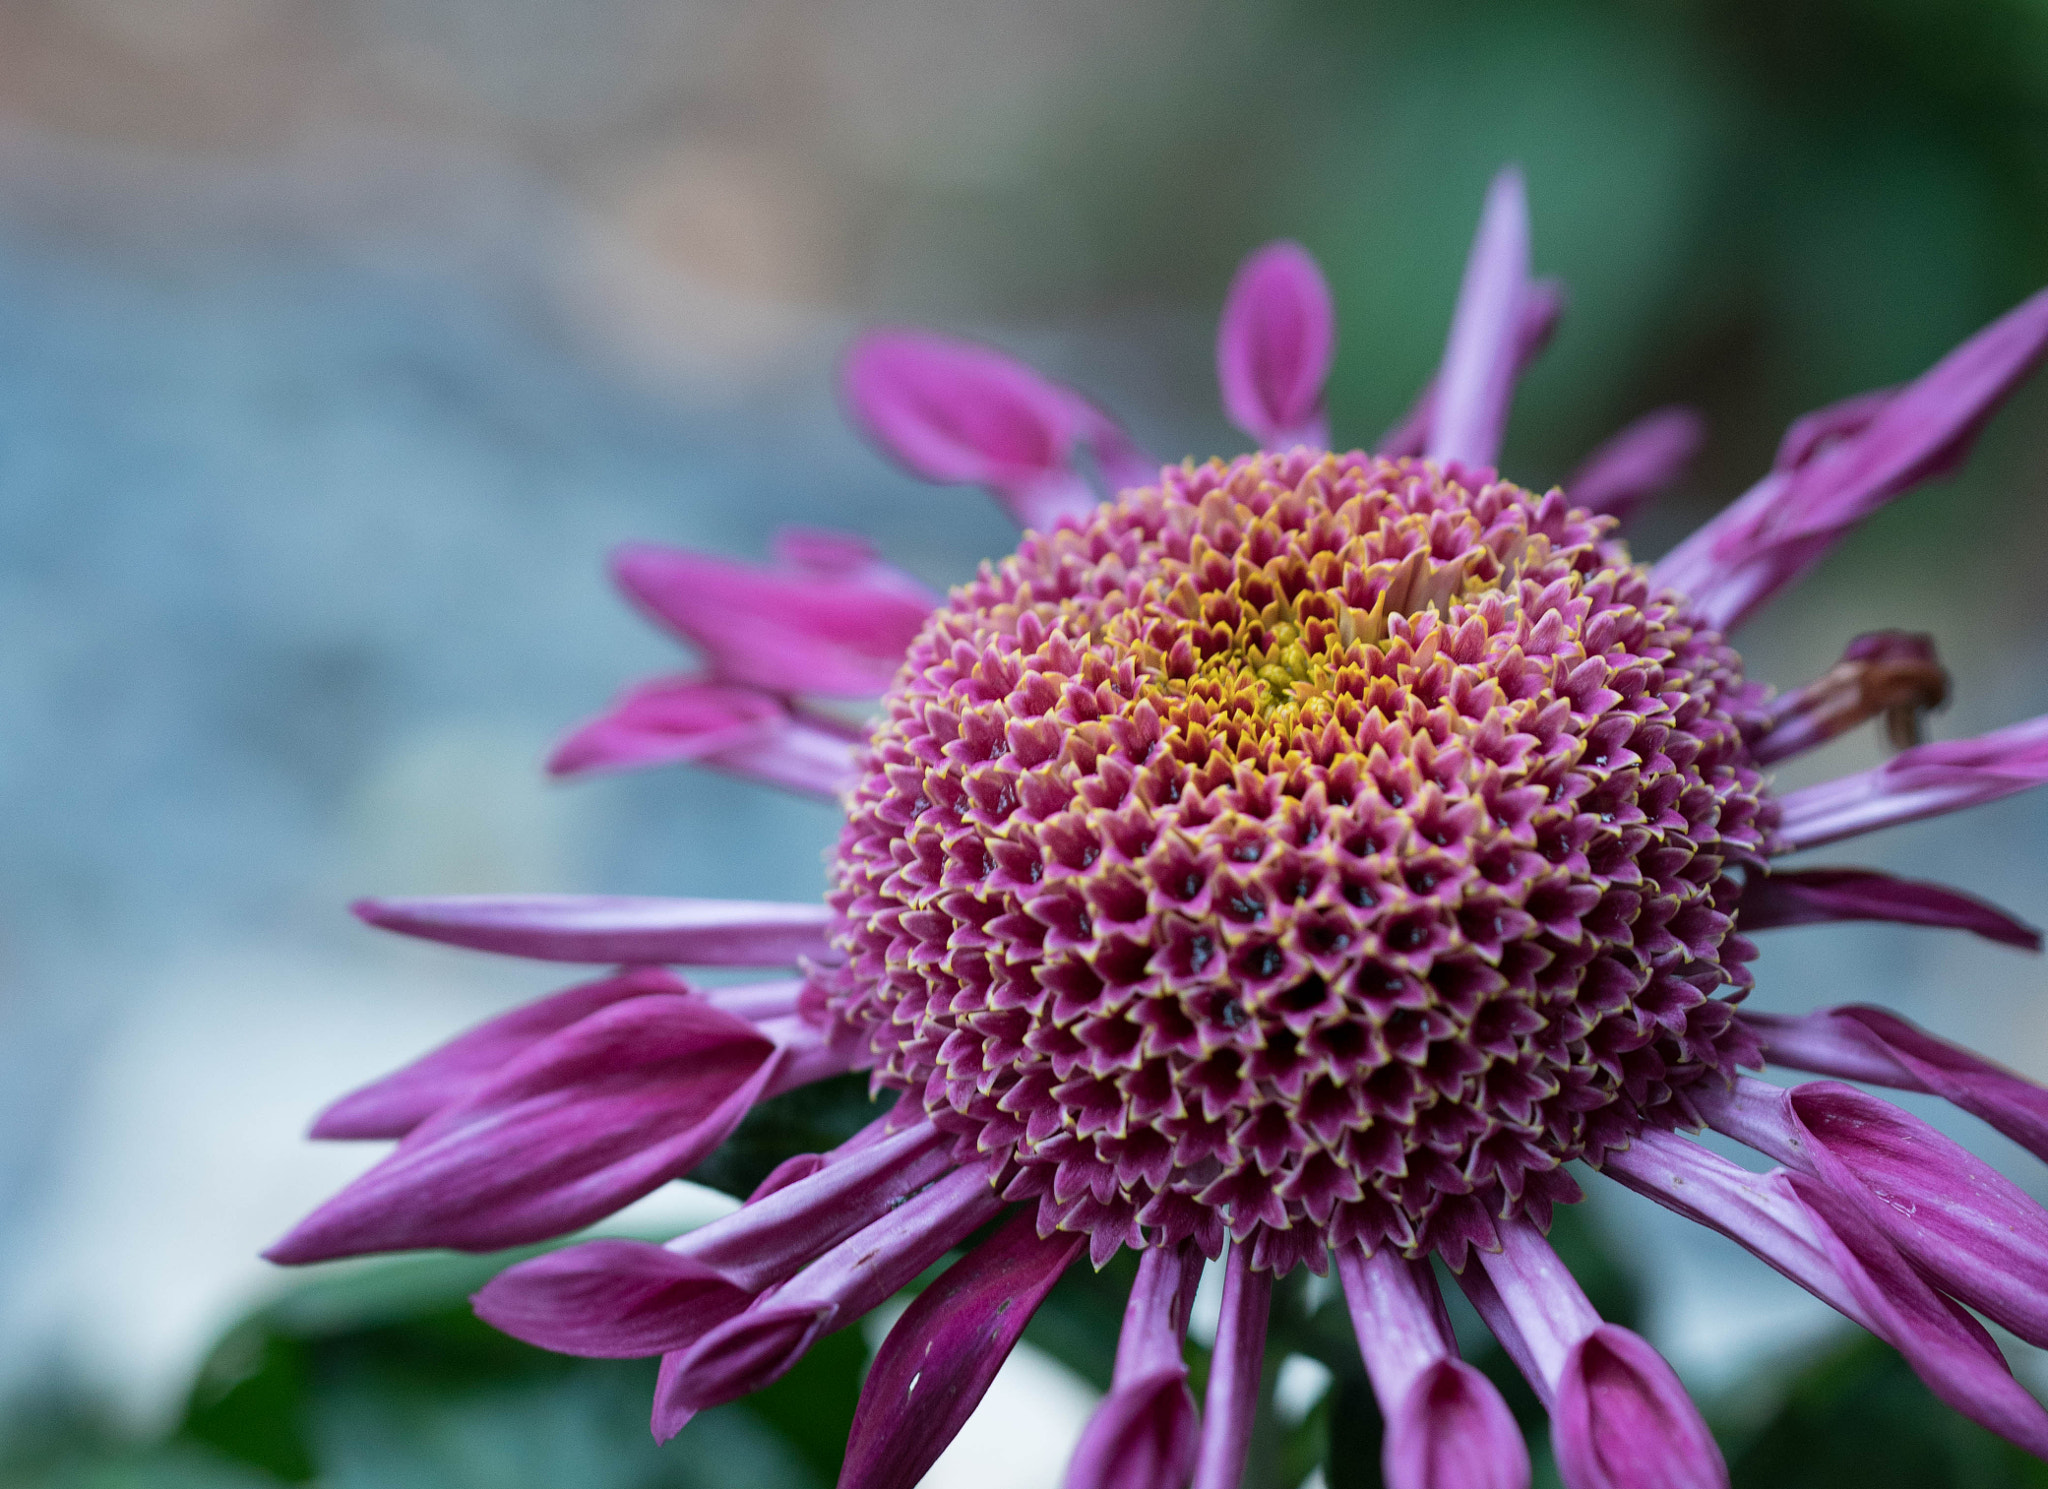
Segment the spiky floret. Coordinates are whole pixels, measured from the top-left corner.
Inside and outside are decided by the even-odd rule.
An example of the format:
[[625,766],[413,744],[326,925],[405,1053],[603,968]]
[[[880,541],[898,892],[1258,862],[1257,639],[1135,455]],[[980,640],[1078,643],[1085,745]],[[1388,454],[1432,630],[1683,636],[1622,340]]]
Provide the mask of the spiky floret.
[[1489,1216],[1537,1215],[1577,1191],[1559,1164],[1625,1144],[1643,1127],[1696,1122],[1686,1088],[1754,1061],[1753,1041],[1731,1017],[1753,949],[1731,929],[1740,873],[1762,866],[1774,812],[1744,745],[1759,719],[1737,656],[1631,562],[1606,520],[1463,467],[1295,451],[1165,471],[1158,486],[1128,491],[1082,526],[1029,535],[1015,555],[954,592],[918,635],[865,750],[832,873],[841,967],[827,977],[836,1035],[964,1143],[1007,1160],[1009,1196],[1040,1196],[1042,1226],[1090,1233],[1098,1259],[1123,1244],[1254,1238],[1262,1266],[1321,1265],[1326,1244],[1390,1242],[1415,1255],[1492,1239]]

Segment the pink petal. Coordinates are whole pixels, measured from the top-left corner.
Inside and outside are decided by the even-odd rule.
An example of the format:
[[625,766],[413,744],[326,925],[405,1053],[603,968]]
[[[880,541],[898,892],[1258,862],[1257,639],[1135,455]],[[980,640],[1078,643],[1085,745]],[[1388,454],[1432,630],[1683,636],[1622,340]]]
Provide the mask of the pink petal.
[[1781,799],[1780,852],[1806,849],[1874,830],[1993,801],[2048,782],[2048,714],[1971,739],[1925,744],[1908,749],[1876,768],[1790,793]]
[[648,1243],[624,1240],[598,1240],[570,1246],[521,1263],[491,1281],[471,1300],[478,1317],[507,1334],[549,1351],[596,1358],[626,1358],[658,1355],[677,1348],[744,1310],[756,1296],[709,1266]]
[[823,904],[809,904],[613,896],[543,895],[479,896],[363,899],[351,907],[361,919],[382,929],[452,945],[540,960],[593,963],[765,966],[792,965],[804,957],[831,960],[826,936],[831,912]]
[[394,1139],[402,1137],[436,1111],[468,1095],[477,1086],[539,1042],[613,1003],[650,994],[688,995],[691,988],[671,974],[656,968],[639,968],[574,987],[516,1009],[473,1028],[397,1072],[339,1099],[318,1116],[310,1135],[320,1139]]
[[1080,1251],[1086,1237],[1059,1233],[1041,1240],[1031,1212],[1022,1211],[943,1274],[912,1303],[886,1337],[864,1380],[837,1489],[913,1489],[974,1411],[1036,1309]]
[[1530,278],[1529,220],[1526,196],[1520,171],[1510,167],[1495,176],[1466,268],[1440,374],[1428,456],[1437,461],[1489,467],[1496,459],[1514,387],[1519,324]]
[[1646,501],[1680,479],[1705,442],[1705,423],[1695,411],[1682,407],[1667,407],[1641,417],[1597,448],[1563,484],[1571,504],[1627,522]]
[[1191,1242],[1171,1247],[1153,1247],[1143,1252],[1123,1322],[1110,1391],[1086,1425],[1063,1483],[1065,1489],[1181,1489],[1194,1469],[1200,1432],[1182,1353],[1182,1341],[1202,1263],[1201,1251]]
[[616,552],[612,567],[622,590],[652,617],[701,648],[718,678],[774,692],[866,697],[885,692],[932,609],[934,598],[902,575],[891,582],[874,583],[863,573],[782,572],[742,565],[705,554],[650,545],[630,545]]
[[797,792],[832,799],[852,783],[856,730],[828,717],[794,708],[784,699],[747,686],[688,676],[653,680],[630,691],[606,714],[578,728],[559,745],[547,764],[551,774],[587,774],[690,761]]
[[1227,1257],[1221,1312],[1212,1352],[1191,1489],[1237,1489],[1244,1474],[1258,1401],[1273,1278],[1271,1272],[1254,1272],[1251,1267],[1252,1248],[1244,1243],[1232,1243]]
[[1848,921],[1881,921],[1967,930],[1991,940],[2037,952],[2042,949],[2041,933],[1991,904],[1937,884],[1899,879],[1872,869],[1828,868],[1752,875],[1744,887],[1737,913],[1737,924],[1744,933],[1776,927]]
[[1855,524],[1910,487],[1959,466],[1980,427],[2048,352],[2048,292],[2043,290],[1970,339],[1901,391],[1852,399],[1794,426],[1780,454],[1778,469],[1656,565],[1653,580],[1690,596],[1697,612],[1716,629],[1729,630],[1772,595],[1817,564]]
[[1528,1489],[1532,1468],[1521,1432],[1499,1391],[1474,1367],[1450,1355],[1427,1365],[1387,1420],[1382,1469],[1387,1489]]
[[1744,1011],[1741,1018],[1759,1037],[1765,1058],[1773,1063],[1832,1076],[1936,1094],[1976,1116],[2048,1162],[2048,1089],[1961,1047],[1939,1039],[1901,1017],[1880,1008],[1850,1005],[1795,1018]]
[[1313,257],[1296,242],[1266,244],[1247,258],[1232,281],[1219,324],[1216,359],[1224,406],[1229,420],[1271,450],[1303,445],[1326,448],[1329,437],[1322,396],[1335,351],[1335,314],[1328,286]]
[[882,331],[864,336],[849,353],[842,378],[853,418],[914,474],[941,484],[977,484],[992,490],[1021,525],[1041,530],[1086,516],[1097,504],[1097,495],[1073,466],[1076,450],[1087,445],[1112,484],[1124,485],[1147,464],[1122,430],[1080,395],[1046,379],[1018,361],[980,345],[913,331]]
[[1553,1445],[1561,1478],[1568,1489],[1726,1489],[1728,1476],[1719,1448],[1669,1365],[1639,1336],[1613,1325],[1602,1325],[1573,1346],[1559,1381],[1553,1417]]
[[414,1128],[392,1154],[316,1211],[267,1254],[273,1261],[296,1264],[355,1254],[429,1247],[484,1251],[536,1242],[593,1223],[695,1166],[730,1133],[769,1084],[779,1060],[776,1046],[749,1025],[693,996],[651,995],[608,1006],[534,1046],[467,1097]]
[[[1567,299],[1563,283],[1555,279],[1537,279],[1530,282],[1522,303],[1517,328],[1515,373],[1518,377],[1548,345],[1561,318]],[[1440,378],[1432,377],[1401,421],[1388,431],[1374,448],[1386,458],[1421,457],[1428,445],[1434,419]]]

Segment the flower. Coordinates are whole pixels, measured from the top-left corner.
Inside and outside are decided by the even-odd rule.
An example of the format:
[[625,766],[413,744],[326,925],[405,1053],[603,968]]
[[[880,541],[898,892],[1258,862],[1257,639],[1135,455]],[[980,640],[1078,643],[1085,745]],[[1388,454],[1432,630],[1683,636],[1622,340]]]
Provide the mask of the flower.
[[[689,760],[845,802],[827,905],[542,896],[364,901],[370,923],[463,947],[620,969],[492,1021],[327,1109],[316,1137],[397,1139],[396,1150],[277,1244],[282,1263],[433,1245],[485,1251],[564,1235],[691,1170],[764,1098],[853,1069],[901,1099],[842,1147],[785,1161],[735,1213],[667,1244],[588,1240],[510,1267],[476,1296],[480,1314],[517,1337],[573,1354],[662,1356],[655,1433],[762,1386],[988,1225],[995,1228],[919,1295],[880,1347],[853,1422],[842,1486],[912,1486],[967,1418],[1041,1299],[1080,1253],[1141,1252],[1110,1389],[1078,1446],[1068,1485],[1226,1488],[1243,1472],[1274,1276],[1334,1265],[1386,1423],[1385,1476],[1400,1487],[1527,1485],[1528,1454],[1497,1391],[1457,1354],[1429,1258],[1441,1257],[1550,1410],[1560,1472],[1571,1487],[1726,1484],[1719,1451],[1668,1365],[1638,1336],[1601,1320],[1543,1238],[1552,1206],[1579,1198],[1573,1159],[1726,1234],[1897,1348],[1942,1400],[2045,1458],[2048,1421],[1968,1309],[2048,1346],[2048,1214],[1979,1158],[1845,1080],[1941,1095],[2048,1158],[2048,1091],[1875,1007],[1788,1018],[1746,1008],[1755,930],[1859,918],[1954,928],[2038,951],[2040,934],[1971,895],[1858,869],[1777,869],[1780,856],[2048,781],[2048,718],[1965,741],[1913,743],[1947,681],[1925,636],[1860,636],[1822,679],[1778,696],[1748,678],[1722,635],[1813,564],[1865,514],[1962,458],[1977,427],[2048,349],[2048,291],[2024,303],[1904,388],[1851,400],[1798,421],[1761,482],[1653,567],[1630,558],[1617,524],[1675,474],[1700,440],[1690,413],[1656,412],[1599,450],[1561,490],[1527,491],[1492,470],[1518,369],[1543,346],[1563,298],[1531,274],[1522,184],[1508,171],[1490,191],[1439,373],[1375,455],[1323,451],[1333,311],[1314,261],[1291,243],[1255,253],[1232,284],[1217,348],[1225,407],[1262,453],[1160,469],[1093,403],[991,350],[904,331],[869,336],[848,359],[847,401],[884,448],[929,480],[986,486],[1030,529],[1015,553],[941,599],[841,534],[787,533],[767,569],[639,546],[616,561],[627,594],[705,654],[704,671],[645,684],[561,746],[560,773]],[[1762,768],[1881,715],[1903,750],[1878,769],[1779,795]],[[1220,1257],[1224,1305],[1202,1411],[1180,1348],[1198,1274]],[[700,990],[669,966],[786,966],[782,980]],[[803,699],[880,693],[881,715],[856,731]],[[1781,1165],[1753,1173],[1686,1136],[1707,1125]],[[1745,1073],[1768,1064],[1831,1078],[1781,1088]]]

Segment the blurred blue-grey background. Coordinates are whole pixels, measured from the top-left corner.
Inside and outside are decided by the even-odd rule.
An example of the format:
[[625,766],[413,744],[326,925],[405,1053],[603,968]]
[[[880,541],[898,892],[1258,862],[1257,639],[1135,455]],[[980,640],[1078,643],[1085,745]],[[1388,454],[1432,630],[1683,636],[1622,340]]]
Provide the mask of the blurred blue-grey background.
[[[546,889],[803,898],[818,888],[831,811],[688,771],[552,786],[539,773],[550,739],[680,653],[610,594],[601,567],[612,544],[651,538],[757,557],[783,522],[851,527],[936,584],[1009,545],[1006,525],[976,494],[918,487],[865,448],[837,414],[833,359],[861,323],[908,320],[993,339],[1100,396],[1164,457],[1239,451],[1214,402],[1209,334],[1235,260],[1274,235],[1304,240],[1330,272],[1343,325],[1331,405],[1340,440],[1369,444],[1433,366],[1484,181],[1507,159],[1528,170],[1538,266],[1572,288],[1560,338],[1525,383],[1504,463],[1516,480],[1549,482],[1621,421],[1675,399],[1706,411],[1714,441],[1696,473],[1640,525],[1653,554],[1761,471],[1785,422],[1818,402],[1903,379],[2048,278],[2048,6],[2037,0],[1756,0],[1228,4],[1199,0],[5,0],[0,35],[0,1392],[62,1375],[146,1425],[172,1412],[215,1331],[278,1285],[252,1254],[366,1155],[307,1147],[298,1135],[322,1099],[546,983],[532,968],[378,941],[342,911],[354,893]],[[1889,510],[1738,639],[1759,673],[1789,684],[1819,671],[1859,629],[1935,630],[1958,686],[1938,733],[1961,735],[2048,709],[2048,387],[2032,387],[1993,426],[1968,474]],[[2037,960],[1936,933],[1860,928],[1772,933],[1757,997],[1771,1008],[1879,1000],[2048,1077],[2048,983]],[[1614,1204],[1612,1234],[1645,1265],[1655,1331],[1691,1378],[1716,1386],[1825,1326],[1788,1284],[1637,1206]],[[2048,920],[2048,798],[1900,831],[1837,856],[1948,879]],[[1794,783],[1877,759],[1860,736],[1785,774]],[[2025,1159],[1960,1126],[2035,1187]]]

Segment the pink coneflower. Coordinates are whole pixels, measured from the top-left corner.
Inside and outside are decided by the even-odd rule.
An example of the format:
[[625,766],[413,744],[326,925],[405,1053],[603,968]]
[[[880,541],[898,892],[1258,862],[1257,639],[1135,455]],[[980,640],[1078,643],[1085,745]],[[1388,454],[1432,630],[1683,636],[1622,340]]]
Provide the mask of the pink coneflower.
[[[1289,243],[1255,253],[1232,284],[1217,348],[1225,407],[1263,453],[1159,469],[1099,407],[991,350],[904,331],[868,337],[847,363],[848,402],[880,444],[929,480],[987,486],[1029,530],[1016,552],[941,598],[839,534],[789,533],[767,569],[657,548],[624,551],[617,572],[631,598],[706,654],[705,672],[646,684],[561,746],[558,772],[691,760],[844,802],[825,905],[550,897],[365,901],[376,925],[465,947],[620,969],[490,1022],[327,1110],[316,1137],[399,1139],[395,1150],[271,1251],[283,1263],[426,1246],[490,1251],[575,1231],[695,1167],[761,1099],[847,1069],[902,1097],[835,1151],[789,1158],[736,1213],[667,1244],[586,1241],[511,1267],[476,1297],[483,1317],[536,1345],[591,1356],[662,1356],[655,1434],[764,1385],[994,1221],[889,1332],[863,1388],[840,1485],[908,1489],[948,1444],[1064,1268],[1141,1252],[1109,1392],[1076,1449],[1069,1489],[1229,1489],[1244,1470],[1273,1278],[1335,1266],[1386,1426],[1385,1476],[1396,1487],[1527,1485],[1528,1454],[1501,1397],[1456,1351],[1430,1258],[1440,1256],[1549,1408],[1561,1475],[1573,1489],[1726,1483],[1720,1453],[1669,1367],[1639,1336],[1600,1320],[1544,1238],[1553,1205],[1579,1199],[1573,1159],[1728,1235],[1898,1349],[1942,1400],[2044,1458],[2048,1413],[2017,1384],[1976,1314],[2048,1346],[2048,1213],[1979,1159],[1902,1110],[1835,1079],[1779,1087],[1742,1072],[1770,1065],[1943,1096],[2048,1158],[2048,1092],[1875,1007],[1790,1018],[1747,1010],[1753,930],[1859,918],[1955,928],[2038,950],[2036,932],[1963,892],[1856,869],[1776,870],[1780,856],[2048,781],[2048,717],[1964,742],[1910,742],[1947,680],[1923,636],[1859,636],[1821,679],[1781,695],[1748,680],[1723,636],[1885,501],[1958,463],[1981,422],[2048,347],[2048,291],[2026,302],[1907,385],[1802,418],[1760,482],[1655,567],[1632,561],[1616,526],[1691,455],[1699,430],[1681,410],[1650,415],[1547,494],[1504,482],[1492,469],[1518,369],[1547,339],[1562,296],[1531,276],[1522,184],[1507,172],[1490,193],[1439,372],[1378,455],[1328,453],[1322,390],[1335,343],[1330,297],[1311,258]],[[1881,715],[1905,748],[1879,768],[1780,796],[1764,767]],[[1222,1258],[1226,1282],[1205,1404],[1191,1396],[1181,1342],[1203,1260]],[[667,966],[787,966],[785,980],[698,990]],[[802,699],[882,693],[879,718],[855,731]],[[1754,1173],[1682,1135],[1707,1125],[1782,1165]]]

